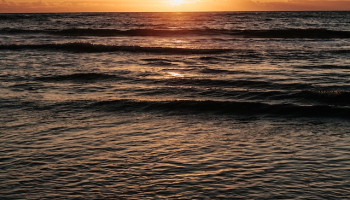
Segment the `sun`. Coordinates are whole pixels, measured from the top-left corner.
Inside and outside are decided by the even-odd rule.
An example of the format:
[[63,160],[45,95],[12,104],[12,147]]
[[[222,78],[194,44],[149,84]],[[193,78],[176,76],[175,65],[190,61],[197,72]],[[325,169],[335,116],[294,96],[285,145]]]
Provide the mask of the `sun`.
[[174,6],[178,6],[183,4],[184,2],[184,0],[170,0],[169,3],[170,5]]

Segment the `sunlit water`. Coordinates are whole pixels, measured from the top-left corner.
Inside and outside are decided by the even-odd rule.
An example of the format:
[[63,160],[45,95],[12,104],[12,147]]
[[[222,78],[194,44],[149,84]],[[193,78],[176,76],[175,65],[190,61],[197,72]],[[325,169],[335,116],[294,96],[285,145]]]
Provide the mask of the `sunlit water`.
[[350,78],[350,12],[254,12],[250,13],[129,13],[43,14],[0,14],[0,199],[347,199],[350,195]]

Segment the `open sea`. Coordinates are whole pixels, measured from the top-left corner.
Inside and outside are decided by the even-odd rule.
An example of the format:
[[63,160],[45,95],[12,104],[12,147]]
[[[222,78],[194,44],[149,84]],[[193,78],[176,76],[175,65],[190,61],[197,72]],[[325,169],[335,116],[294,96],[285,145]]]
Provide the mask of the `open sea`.
[[211,12],[205,13],[72,13],[50,14],[0,14],[0,199],[136,199],[350,199],[350,12]]

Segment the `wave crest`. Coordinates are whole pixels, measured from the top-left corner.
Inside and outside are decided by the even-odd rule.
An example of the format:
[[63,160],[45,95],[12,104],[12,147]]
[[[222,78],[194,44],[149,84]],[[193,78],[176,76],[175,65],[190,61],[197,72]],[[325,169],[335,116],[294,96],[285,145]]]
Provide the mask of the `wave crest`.
[[231,115],[261,115],[295,117],[318,117],[325,118],[329,117],[350,118],[350,109],[330,106],[325,105],[303,106],[292,104],[270,104],[255,102],[246,102],[224,101],[200,100],[180,100],[158,101],[143,101],[123,99],[121,100],[101,101],[90,104],[89,107],[100,110],[113,111],[150,111],[171,112],[183,114],[194,114],[205,113]]
[[118,52],[141,53],[147,53],[170,54],[219,54],[229,52],[234,50],[230,49],[202,49],[182,48],[160,47],[150,47],[132,46],[128,46],[108,45],[76,42],[74,43],[67,43],[57,44],[53,43],[49,44],[20,44],[0,45],[0,50],[28,50],[26,49],[33,50],[58,50],[79,53],[90,53],[111,52]]

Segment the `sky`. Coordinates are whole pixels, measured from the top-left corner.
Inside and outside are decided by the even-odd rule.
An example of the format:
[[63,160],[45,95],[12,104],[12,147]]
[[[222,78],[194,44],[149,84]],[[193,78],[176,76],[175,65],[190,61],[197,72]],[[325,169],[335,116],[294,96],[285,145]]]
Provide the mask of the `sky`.
[[350,0],[0,0],[0,13],[12,13],[63,12],[154,12],[205,11],[295,11],[318,10],[350,10]]

